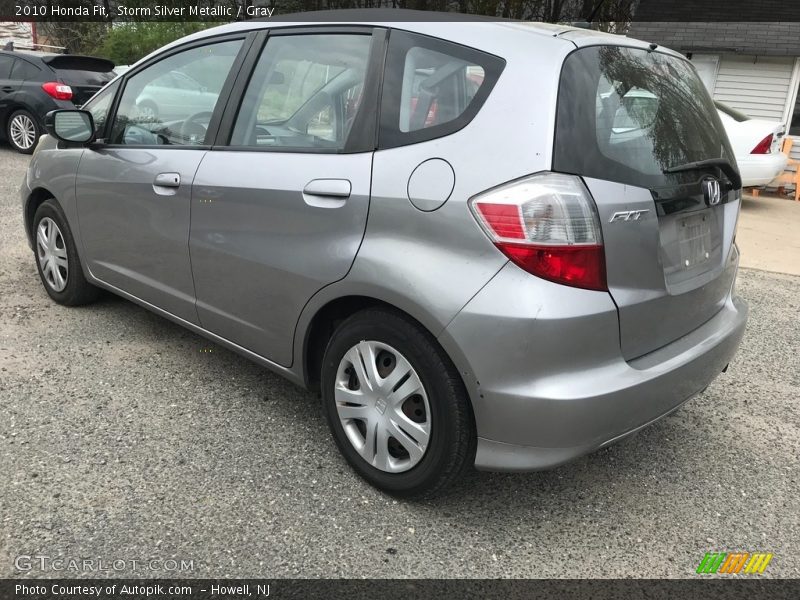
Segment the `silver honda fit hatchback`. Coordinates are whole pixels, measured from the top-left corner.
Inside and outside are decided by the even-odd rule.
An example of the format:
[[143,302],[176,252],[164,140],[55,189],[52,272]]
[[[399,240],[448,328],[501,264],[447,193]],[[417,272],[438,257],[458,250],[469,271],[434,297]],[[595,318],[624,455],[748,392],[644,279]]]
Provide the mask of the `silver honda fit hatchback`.
[[144,59],[96,95],[83,109],[52,112],[21,189],[24,221],[44,289],[60,305],[86,304],[103,288],[119,294],[319,393],[335,442],[352,468],[372,484],[399,497],[425,497],[440,491],[468,468],[515,471],[550,468],[613,442],[661,418],[704,389],[728,365],[744,332],[748,306],[733,293],[739,257],[735,241],[742,181],[715,107],[692,65],[680,54],[639,41],[567,27],[503,22],[293,24],[246,22],[218,27],[177,41]]

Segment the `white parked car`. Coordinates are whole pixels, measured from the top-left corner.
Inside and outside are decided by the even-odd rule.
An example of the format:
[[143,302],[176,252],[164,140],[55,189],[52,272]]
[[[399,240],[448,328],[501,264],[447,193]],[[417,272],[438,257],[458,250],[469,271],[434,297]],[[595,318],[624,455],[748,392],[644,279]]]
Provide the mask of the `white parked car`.
[[746,115],[719,102],[715,102],[719,114],[731,144],[740,171],[743,187],[766,186],[786,168],[787,158],[781,151],[781,144],[785,130],[784,126],[781,122],[750,118]]
[[171,70],[145,84],[140,84],[134,76],[130,81],[135,85],[143,85],[142,90],[137,97],[136,104],[139,116],[152,121],[159,121],[164,122],[177,119],[188,109],[195,113],[210,113],[213,109],[219,95],[218,91],[210,91],[206,87],[189,75],[179,70]]
[[[742,180],[742,187],[755,187],[767,185],[786,169],[788,158],[780,151],[785,128],[780,122],[752,118],[720,102],[714,101],[718,113],[730,141]],[[627,91],[612,112],[610,144],[624,143],[639,136],[641,129],[653,121],[659,108],[657,97],[648,91],[635,87]],[[610,90],[598,95],[596,110],[599,116],[607,108],[602,105],[615,96]]]

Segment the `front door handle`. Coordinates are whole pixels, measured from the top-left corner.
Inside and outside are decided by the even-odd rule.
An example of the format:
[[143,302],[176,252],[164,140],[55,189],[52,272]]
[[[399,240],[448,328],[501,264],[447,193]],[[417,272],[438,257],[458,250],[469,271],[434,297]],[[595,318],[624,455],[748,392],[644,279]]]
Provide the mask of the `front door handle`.
[[16,88],[11,86],[4,86],[3,88],[2,86],[2,91],[6,93],[10,93],[14,92]]
[[352,187],[350,181],[345,179],[316,179],[309,182],[303,190],[303,197],[305,202],[310,206],[321,208],[338,208],[343,206],[350,195]]
[[159,187],[167,187],[176,188],[180,186],[180,177],[179,173],[161,173],[156,176],[154,180],[153,185]]

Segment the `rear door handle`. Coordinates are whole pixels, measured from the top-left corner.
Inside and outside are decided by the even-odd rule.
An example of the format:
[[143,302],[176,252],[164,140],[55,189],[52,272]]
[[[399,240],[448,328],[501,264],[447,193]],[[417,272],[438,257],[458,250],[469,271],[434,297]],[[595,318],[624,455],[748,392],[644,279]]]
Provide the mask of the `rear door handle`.
[[180,186],[180,177],[179,173],[159,173],[155,178],[152,185],[159,187],[167,187],[176,188]]
[[17,89],[11,86],[3,86],[2,89],[3,92],[10,93],[14,91]]
[[316,179],[309,182],[303,190],[303,197],[305,202],[310,206],[321,208],[338,208],[344,206],[351,193],[351,181],[344,179]]

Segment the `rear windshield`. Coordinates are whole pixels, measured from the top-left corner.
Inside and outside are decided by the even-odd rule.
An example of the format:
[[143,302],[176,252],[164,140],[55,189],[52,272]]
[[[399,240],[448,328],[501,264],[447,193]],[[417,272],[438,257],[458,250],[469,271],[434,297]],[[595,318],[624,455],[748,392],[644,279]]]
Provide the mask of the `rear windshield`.
[[56,69],[56,74],[64,83],[75,86],[103,86],[117,75],[112,71],[108,72],[102,72],[64,69]]
[[67,55],[48,56],[44,60],[57,74],[60,79],[67,84],[76,85],[102,86],[116,76],[113,72],[114,62],[105,59],[87,56]]
[[714,103],[690,63],[680,58],[657,52],[617,46],[596,46],[579,49],[568,56],[564,63],[559,90],[553,170],[649,188],[663,187],[697,180],[698,172],[663,173],[666,168],[705,159],[722,158],[736,164]]

